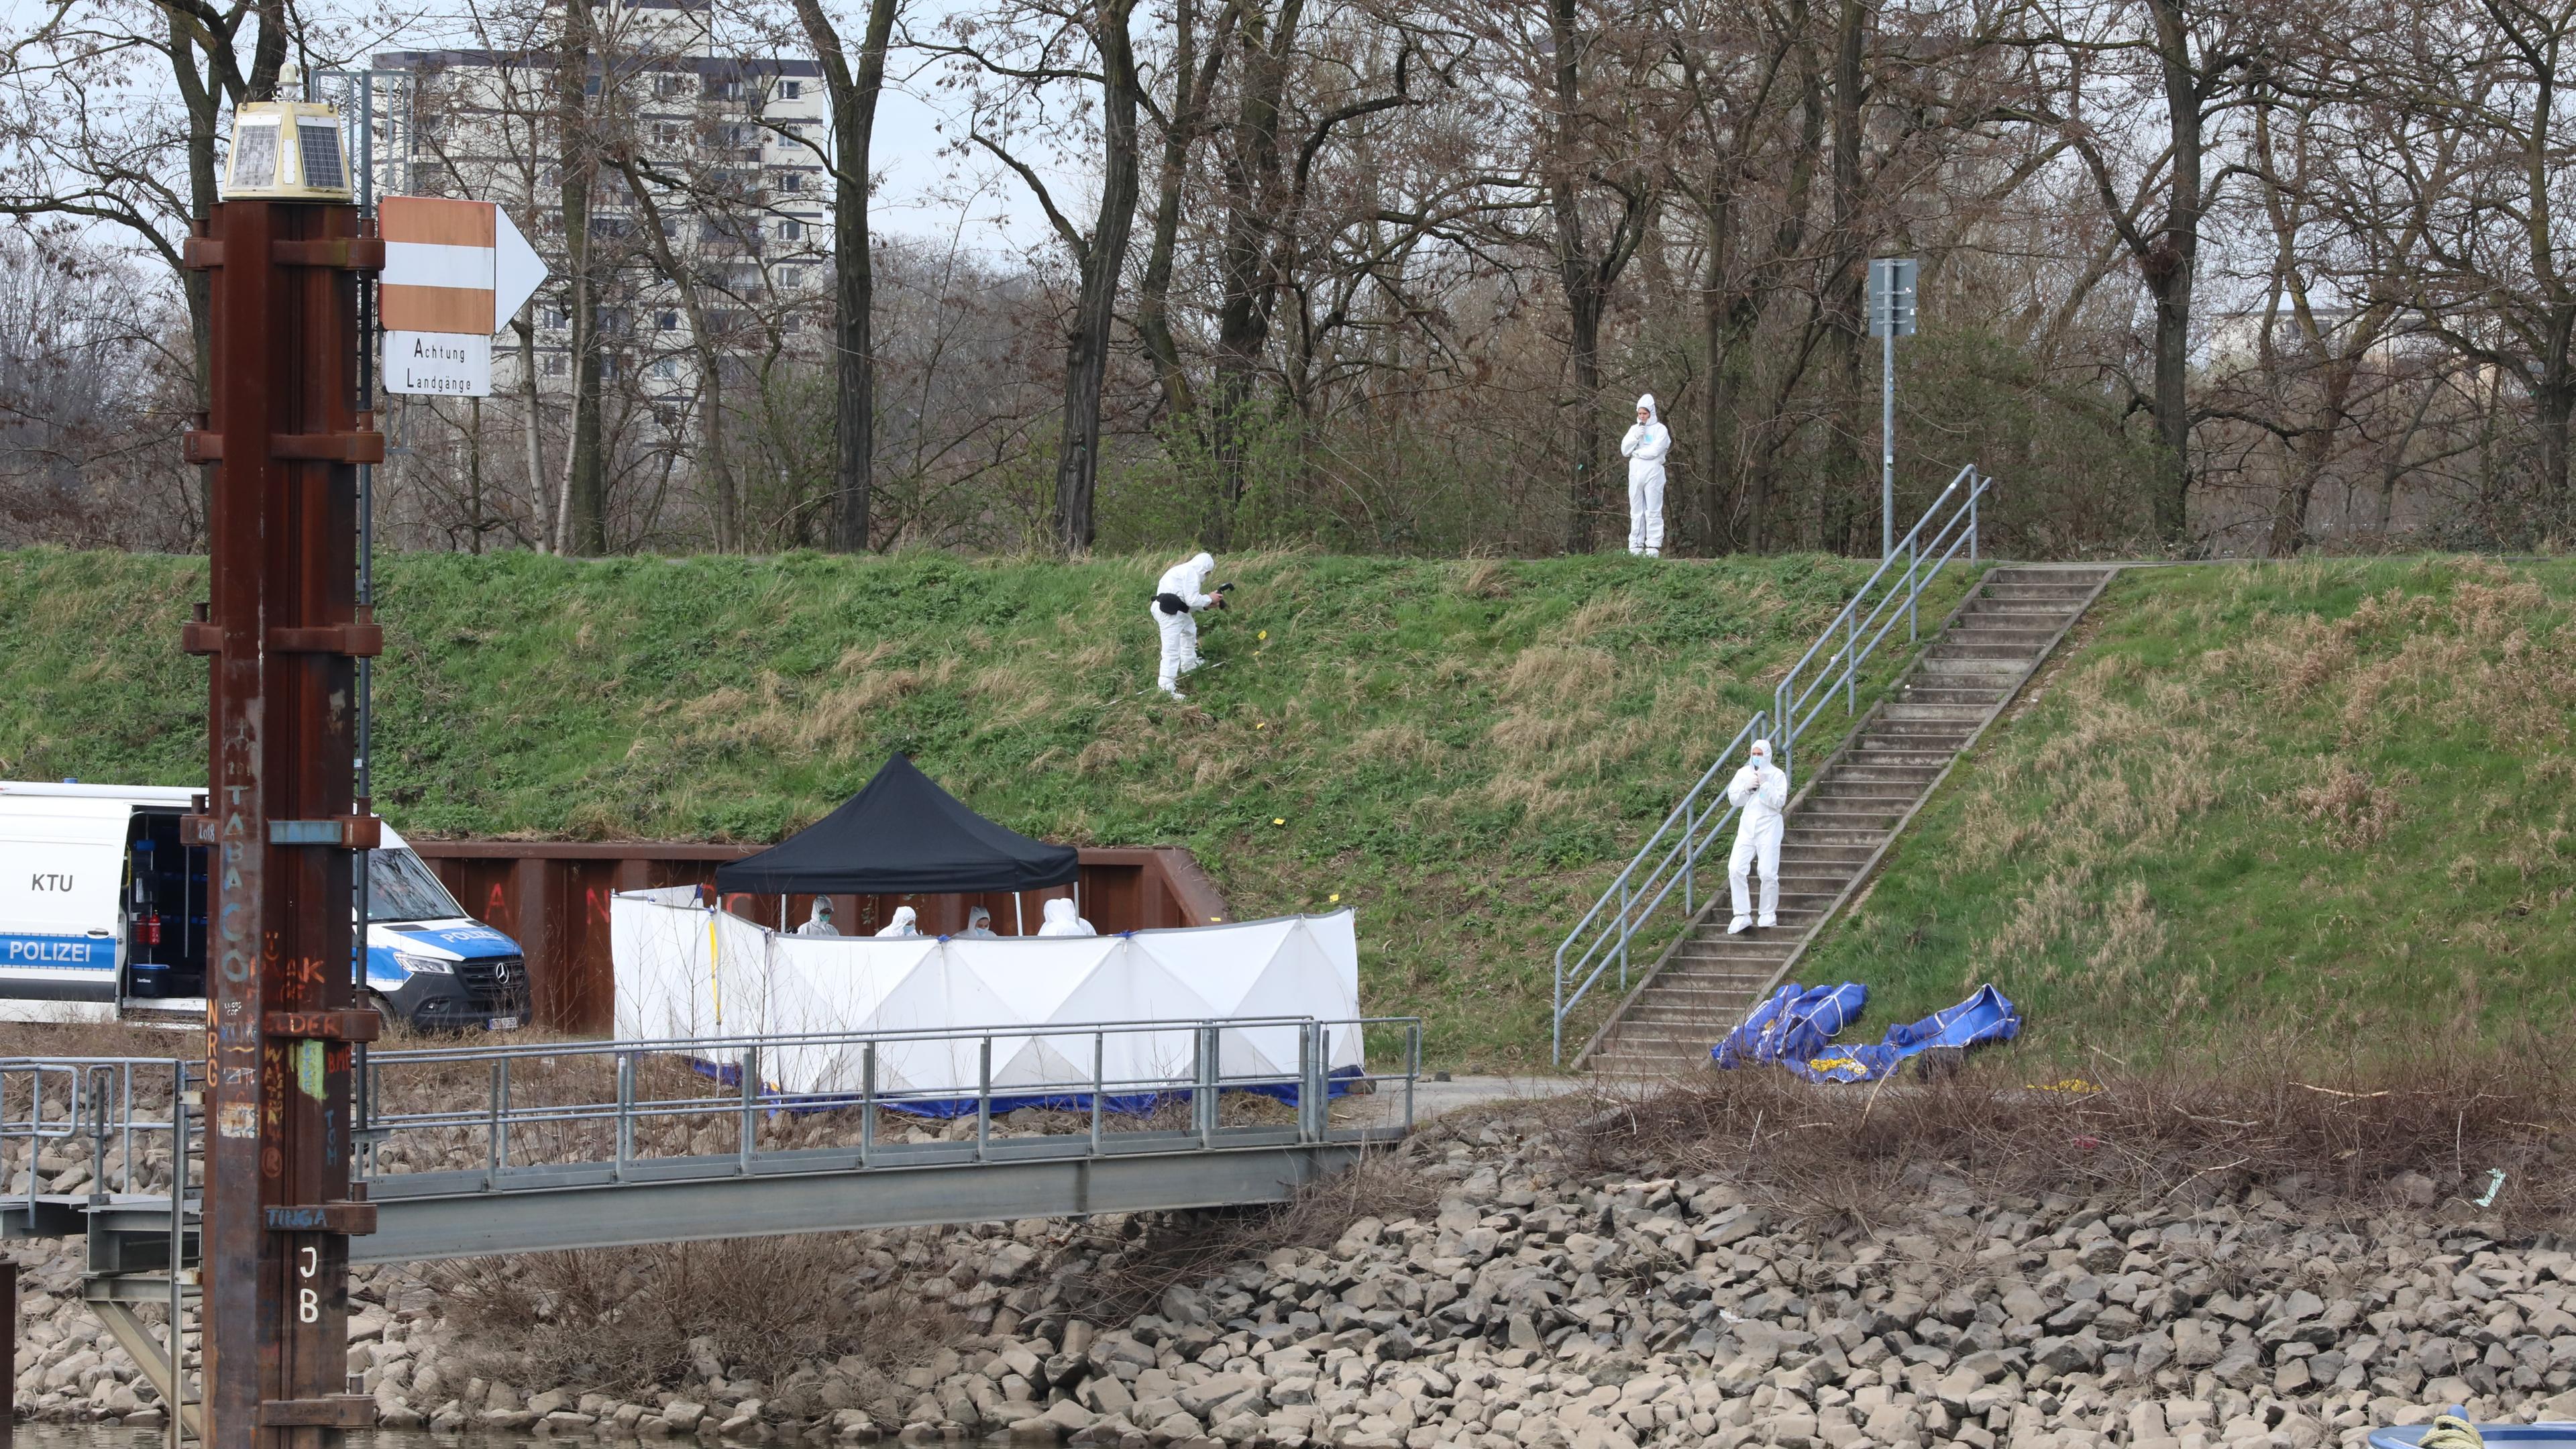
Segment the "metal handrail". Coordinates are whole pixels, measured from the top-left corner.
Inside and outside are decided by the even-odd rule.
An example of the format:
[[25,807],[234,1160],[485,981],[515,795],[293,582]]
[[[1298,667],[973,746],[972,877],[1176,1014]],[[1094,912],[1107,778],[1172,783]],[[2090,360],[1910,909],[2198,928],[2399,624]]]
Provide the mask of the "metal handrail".
[[1772,706],[1753,715],[1561,942],[1555,953],[1551,1037],[1552,1061],[1562,1065],[1565,1025],[1571,1014],[1614,966],[1625,990],[1637,936],[1679,889],[1682,922],[1696,918],[1700,907],[1696,878],[1702,858],[1737,812],[1717,782],[1767,728],[1780,769],[1790,770],[1798,742],[1839,688],[1848,711],[1856,711],[1858,675],[1903,614],[1910,640],[1919,637],[1918,602],[1923,591],[1964,547],[1971,563],[1978,558],[1979,503],[1993,480],[1972,464],[1963,467],[1775,687]]
[[[1901,605],[1911,641],[1919,638],[1918,600],[1922,591],[1964,547],[1972,564],[1977,558],[1978,504],[1993,481],[1971,464],[1963,468],[1777,684],[1771,714],[1781,725],[1773,746],[1781,769],[1790,769],[1797,743],[1839,686],[1849,713],[1855,712],[1859,672],[1893,628]],[[1810,673],[1809,668],[1839,636],[1843,644]],[[1922,534],[1946,506],[1950,510],[1927,542]],[[1896,578],[1888,576],[1901,560],[1905,567]],[[1952,502],[1964,484],[1967,496]]]
[[[172,1158],[182,1164],[194,1136],[185,1096],[202,1077],[202,1064],[183,1058],[98,1056],[54,1058],[0,1058],[0,1142],[27,1141],[27,1191],[6,1196],[33,1209],[42,1177],[34,1159],[47,1142],[85,1141],[89,1149],[90,1197],[100,1201],[110,1194],[107,1183],[114,1172],[126,1193],[135,1192],[150,1139],[164,1133],[179,1145]],[[156,1118],[139,1111],[146,1096],[163,1098],[170,1115]]]
[[[1628,982],[1630,948],[1636,926],[1659,909],[1678,884],[1683,893],[1685,918],[1696,913],[1695,884],[1698,860],[1737,811],[1720,790],[1695,812],[1694,808],[1718,776],[1764,728],[1768,715],[1758,710],[1560,944],[1556,953],[1551,1057],[1561,1065],[1564,1023],[1572,1011],[1615,964],[1623,990]],[[1617,914],[1590,938],[1569,968],[1567,953],[1615,902]],[[1638,870],[1677,824],[1682,831],[1640,880]],[[1568,978],[1579,972],[1582,978],[1568,994]]]
[[[1418,1017],[1359,1017],[1330,1020],[1287,1015],[1238,1018],[1145,1019],[1088,1023],[1013,1023],[913,1031],[879,1030],[377,1051],[368,1056],[355,1134],[362,1151],[360,1177],[380,1185],[407,1175],[379,1155],[398,1133],[445,1130],[484,1134],[481,1191],[508,1191],[514,1181],[574,1167],[600,1168],[618,1181],[648,1157],[638,1149],[639,1125],[678,1118],[731,1123],[733,1175],[793,1169],[810,1142],[788,1150],[758,1147],[758,1123],[771,1114],[860,1109],[837,1129],[851,1135],[862,1169],[876,1158],[876,1110],[939,1107],[940,1114],[973,1121],[972,1155],[983,1161],[992,1147],[995,1116],[1029,1101],[1086,1102],[1070,1109],[1088,1118],[1067,1130],[1088,1135],[1089,1151],[1204,1151],[1233,1133],[1219,1125],[1218,1096],[1249,1088],[1296,1089],[1295,1139],[1319,1144],[1336,1134],[1323,1103],[1337,1084],[1402,1085],[1404,1129],[1412,1127],[1422,1044]],[[382,1112],[382,1073],[404,1067],[489,1062],[485,1091],[426,1111]],[[888,1047],[942,1044],[974,1048],[974,1078],[953,1086],[898,1088],[880,1083],[879,1054]],[[787,1092],[764,1081],[763,1062],[780,1050],[845,1048],[860,1065],[858,1082]],[[1404,1033],[1401,1068],[1338,1078],[1328,1076],[1332,1033],[1396,1027]],[[1188,1101],[1190,1126],[1178,1134],[1124,1133],[1104,1148],[1104,1114],[1128,1109],[1104,1104],[1133,1099]],[[996,1082],[996,1042],[1062,1041],[1055,1054],[1069,1064],[1089,1060],[1079,1076]],[[1279,1070],[1225,1071],[1223,1041],[1230,1032],[1296,1031],[1295,1065]],[[511,1065],[538,1062],[550,1069],[587,1059],[603,1064],[596,1082],[573,1100],[556,1100],[512,1083]],[[709,1090],[645,1098],[636,1091],[638,1066],[649,1058],[682,1059],[716,1073]],[[1111,1039],[1138,1035],[1171,1037],[1187,1051],[1133,1075],[1111,1075],[1105,1068]],[[534,1162],[513,1159],[511,1135],[540,1128],[558,1132],[595,1123],[596,1139],[564,1144],[588,1157]]]
[[[1254,1088],[1295,1089],[1294,1138],[1301,1145],[1350,1140],[1365,1130],[1334,1127],[1326,1102],[1337,1089],[1402,1090],[1401,1111],[1388,1113],[1388,1128],[1412,1129],[1422,1068],[1423,1027],[1417,1017],[1271,1015],[778,1034],[726,1038],[520,1043],[369,1052],[358,1068],[353,1100],[356,1179],[381,1184],[410,1174],[385,1170],[377,1151],[399,1132],[485,1132],[482,1191],[506,1191],[528,1174],[586,1166],[608,1169],[616,1180],[656,1158],[638,1149],[638,1124],[671,1118],[730,1121],[737,1135],[724,1153],[740,1175],[796,1169],[807,1142],[784,1150],[759,1147],[757,1123],[776,1114],[860,1108],[843,1124],[863,1168],[877,1158],[877,1110],[939,1104],[975,1122],[974,1157],[986,1158],[996,1116],[1032,1099],[1089,1099],[1071,1121],[1046,1124],[1051,1136],[1086,1136],[1090,1154],[1209,1150],[1250,1129],[1272,1146],[1281,1129],[1225,1127],[1219,1109],[1220,1095]],[[33,1154],[50,1142],[87,1143],[95,1202],[122,1158],[122,1189],[136,1193],[147,1140],[167,1133],[181,1199],[197,1187],[190,1157],[202,1142],[190,1094],[202,1080],[202,1063],[169,1058],[0,1058],[0,1143],[28,1142],[26,1208],[42,1195]],[[880,1088],[879,1059],[886,1047],[971,1043],[977,1052],[976,1080],[954,1087]],[[771,1052],[847,1046],[862,1064],[859,1083],[806,1094],[781,1091],[765,1081],[760,1065]],[[403,1067],[489,1067],[457,1088],[470,1095],[419,1112],[382,1111],[384,1073]],[[1079,1074],[1008,1083],[994,1081],[995,1042],[1083,1040],[1058,1052]],[[512,1133],[598,1123],[597,1161],[512,1161]],[[1329,1070],[1334,1033],[1392,1028],[1403,1034],[1398,1063],[1337,1078]],[[638,1066],[649,1058],[684,1059],[736,1074],[703,1090],[668,1097],[638,1094]],[[1296,1032],[1294,1059],[1277,1070],[1227,1070],[1225,1040],[1233,1032]],[[1188,1102],[1186,1131],[1108,1131],[1106,1120],[1135,1100]],[[1131,1075],[1107,1071],[1109,1041],[1135,1035],[1169,1036],[1186,1048]],[[543,1087],[565,1081],[560,1070],[533,1089],[525,1084],[535,1069],[596,1062],[596,1088],[570,1101],[544,1099]],[[137,1108],[167,1091],[171,1114],[156,1118]],[[522,1082],[513,1099],[513,1066]]]

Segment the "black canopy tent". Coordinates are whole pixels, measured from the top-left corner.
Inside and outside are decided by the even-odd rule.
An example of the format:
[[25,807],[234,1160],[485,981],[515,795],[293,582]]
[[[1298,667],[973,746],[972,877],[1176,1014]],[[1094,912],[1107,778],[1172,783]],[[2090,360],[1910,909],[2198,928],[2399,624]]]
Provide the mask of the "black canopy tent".
[[1026,891],[1074,883],[1080,869],[1077,849],[1034,841],[978,815],[918,770],[905,755],[896,752],[858,794],[818,822],[766,851],[718,867],[716,882],[719,893],[899,895]]

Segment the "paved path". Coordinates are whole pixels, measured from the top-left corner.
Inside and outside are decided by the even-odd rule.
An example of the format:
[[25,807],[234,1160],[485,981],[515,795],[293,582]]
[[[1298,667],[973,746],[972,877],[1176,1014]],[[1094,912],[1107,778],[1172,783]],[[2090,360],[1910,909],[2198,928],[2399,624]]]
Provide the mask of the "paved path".
[[[1415,1086],[1415,1116],[1417,1123],[1459,1108],[1506,1101],[1534,1101],[1589,1088],[1592,1084],[1582,1078],[1536,1075],[1519,1077],[1497,1076],[1458,1076],[1449,1081],[1422,1080]],[[1402,1082],[1381,1083],[1379,1092],[1372,1096],[1342,1099],[1343,1106],[1335,1111],[1335,1126],[1400,1125],[1405,1101]],[[1344,1109],[1354,1114],[1345,1118]]]

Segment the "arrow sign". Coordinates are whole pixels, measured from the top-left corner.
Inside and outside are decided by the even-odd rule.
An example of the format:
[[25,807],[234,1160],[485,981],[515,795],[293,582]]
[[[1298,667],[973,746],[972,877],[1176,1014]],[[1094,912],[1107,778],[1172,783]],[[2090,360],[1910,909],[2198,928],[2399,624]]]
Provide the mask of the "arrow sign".
[[380,313],[384,334],[384,372],[387,391],[417,395],[485,396],[490,394],[490,342],[494,333],[526,302],[547,275],[545,266],[504,211],[490,202],[422,197],[386,197],[379,206],[380,229],[387,251],[380,283]]
[[549,274],[545,264],[517,228],[506,212],[495,207],[496,241],[494,285],[496,332],[525,305]]

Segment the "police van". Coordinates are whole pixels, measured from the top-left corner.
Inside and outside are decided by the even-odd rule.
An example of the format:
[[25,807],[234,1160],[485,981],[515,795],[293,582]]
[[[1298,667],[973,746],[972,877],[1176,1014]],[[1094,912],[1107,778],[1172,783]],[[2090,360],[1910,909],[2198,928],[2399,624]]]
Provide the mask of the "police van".
[[[179,825],[201,790],[0,781],[0,1021],[205,1020],[210,890],[207,847],[182,844]],[[429,1030],[516,1029],[526,1018],[530,1003],[522,953],[511,938],[469,918],[421,858],[387,825],[369,858],[365,983],[370,997],[387,1018]]]

